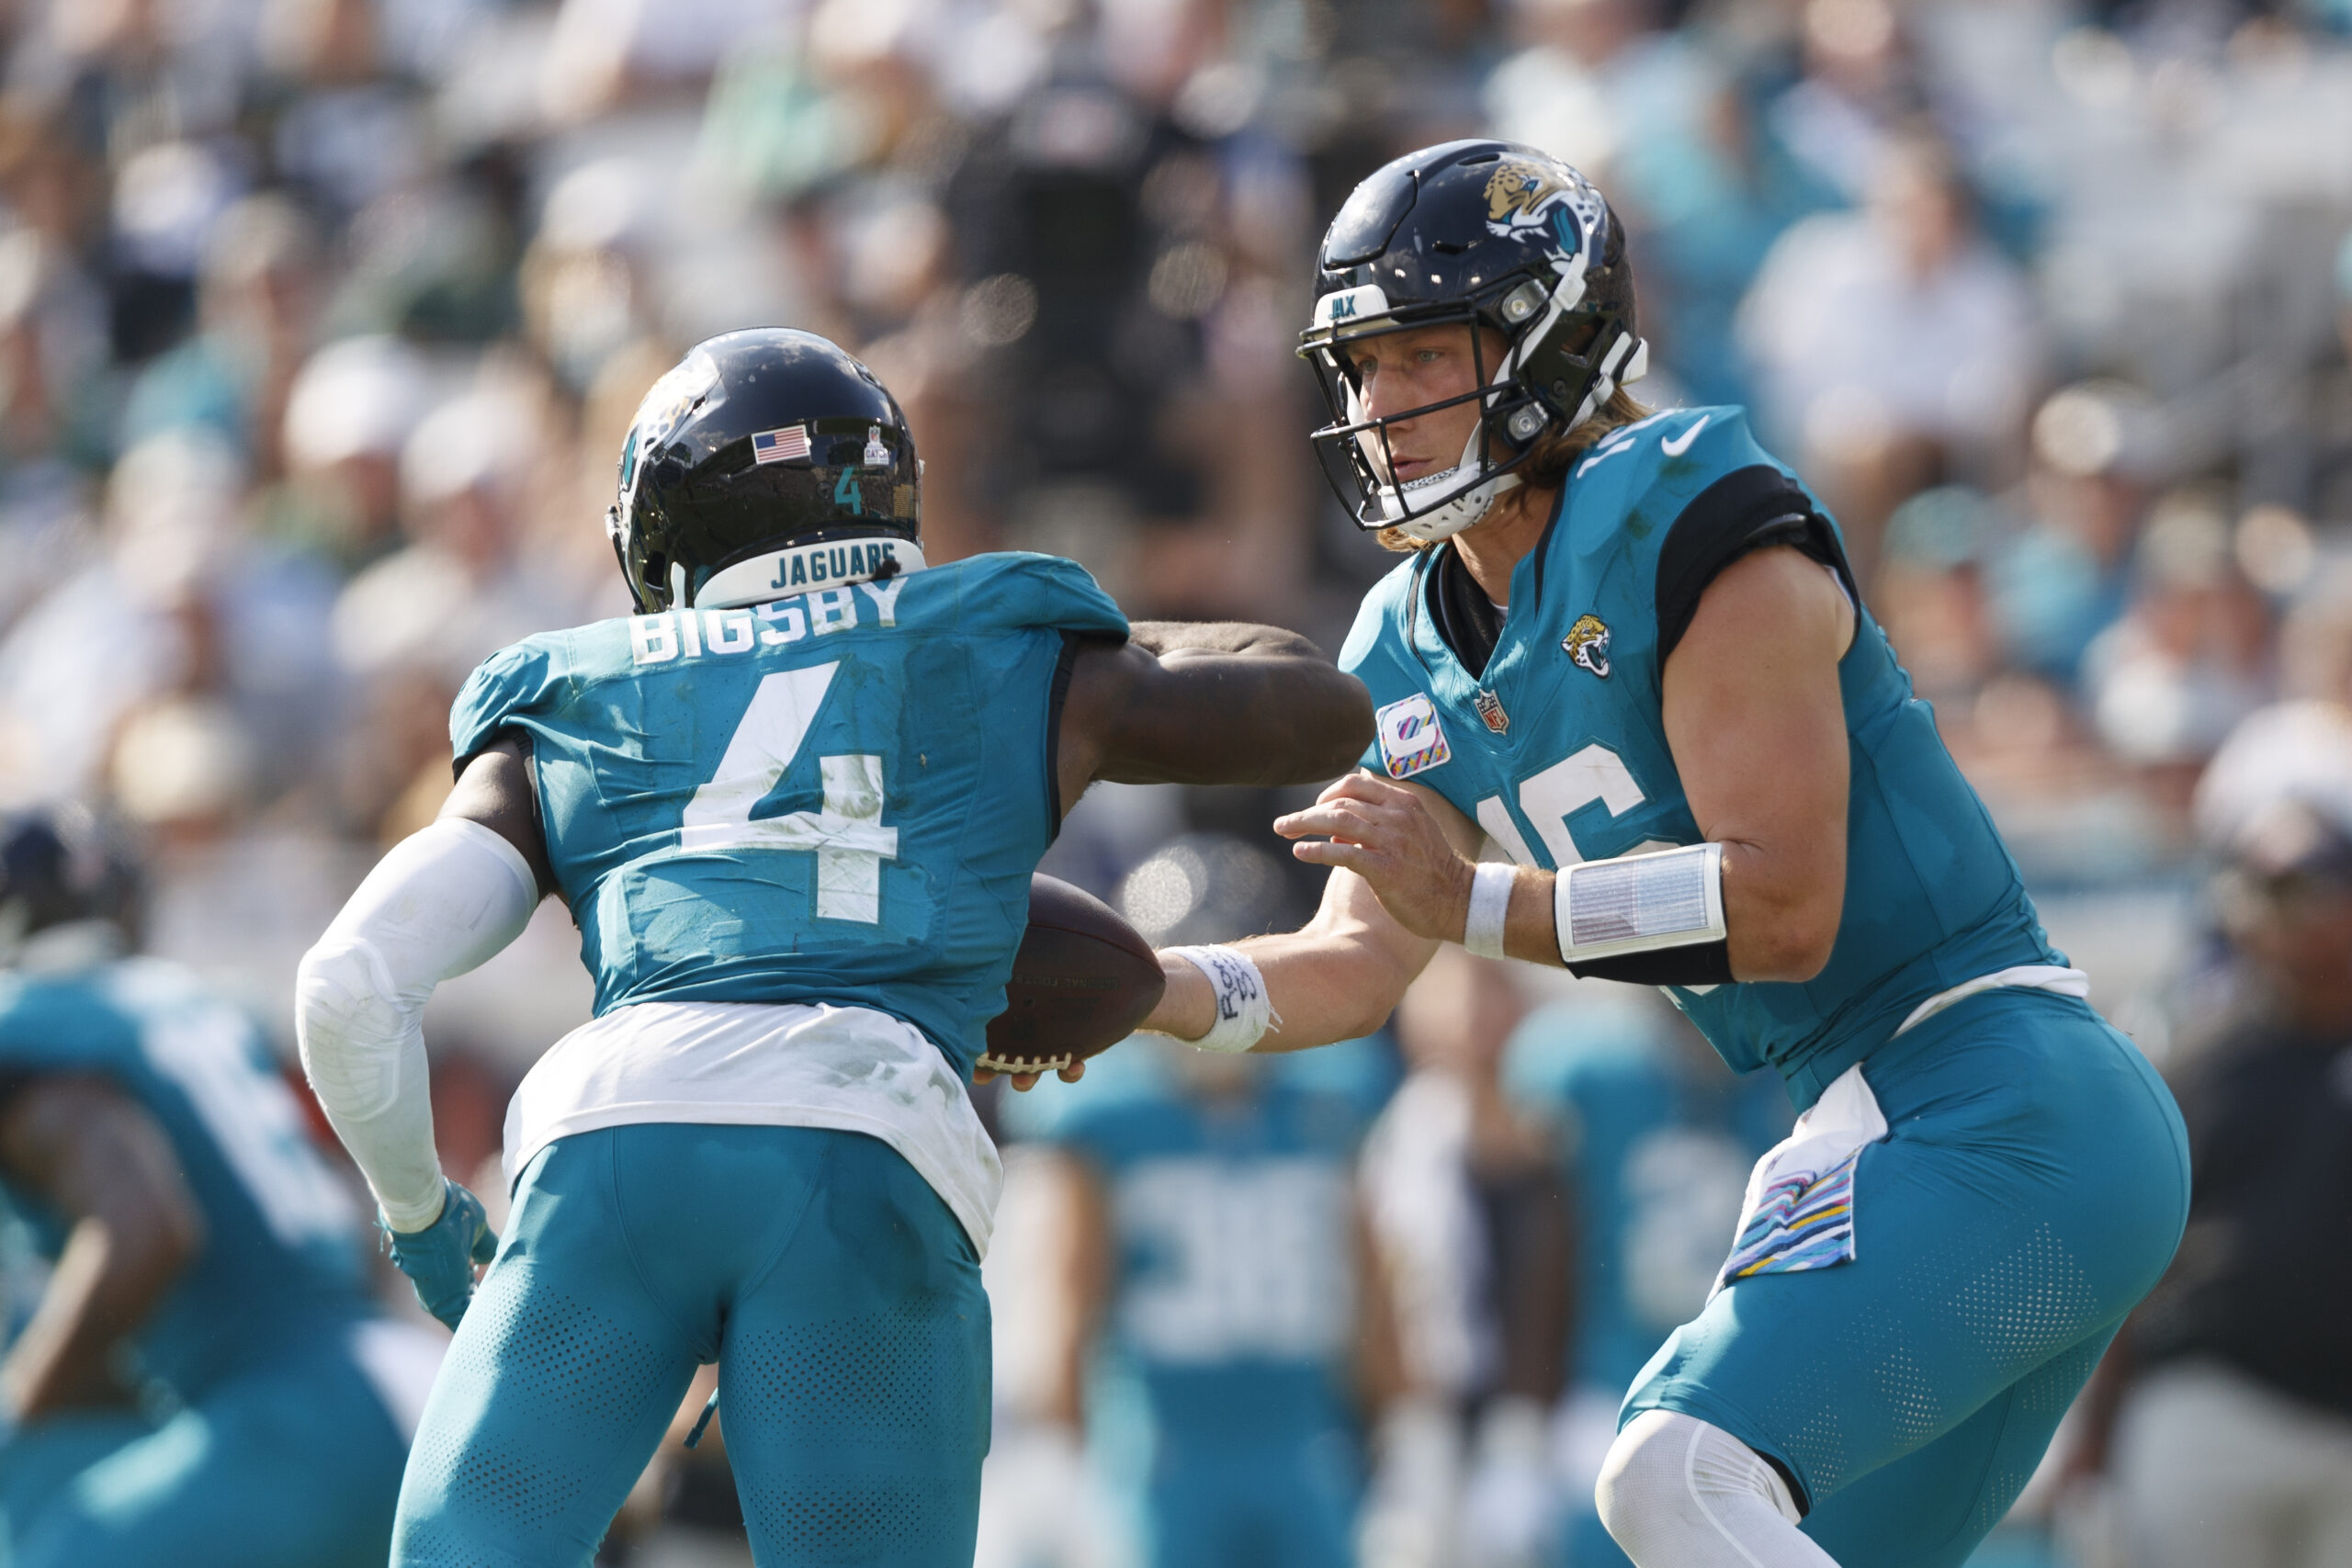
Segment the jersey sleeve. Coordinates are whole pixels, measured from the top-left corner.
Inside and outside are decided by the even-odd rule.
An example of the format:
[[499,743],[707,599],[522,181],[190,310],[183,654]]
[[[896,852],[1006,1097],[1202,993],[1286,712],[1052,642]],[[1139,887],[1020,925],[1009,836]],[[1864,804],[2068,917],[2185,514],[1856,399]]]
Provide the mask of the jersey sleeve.
[[1705,590],[1726,567],[1755,549],[1786,543],[1829,567],[1859,604],[1859,591],[1833,522],[1794,477],[1754,440],[1742,410],[1714,407],[1671,423],[1653,435],[1667,460],[1659,468],[1651,500],[1674,514],[1659,549],[1655,583],[1658,660],[1665,661],[1687,629]]
[[471,758],[487,748],[521,714],[533,710],[543,703],[552,680],[552,652],[537,637],[493,653],[472,671],[453,704],[449,721],[454,763],[460,772]]
[[1009,552],[969,561],[961,587],[961,619],[967,631],[1031,627],[1124,640],[1129,634],[1129,623],[1118,605],[1082,566],[1063,558],[1023,552]]

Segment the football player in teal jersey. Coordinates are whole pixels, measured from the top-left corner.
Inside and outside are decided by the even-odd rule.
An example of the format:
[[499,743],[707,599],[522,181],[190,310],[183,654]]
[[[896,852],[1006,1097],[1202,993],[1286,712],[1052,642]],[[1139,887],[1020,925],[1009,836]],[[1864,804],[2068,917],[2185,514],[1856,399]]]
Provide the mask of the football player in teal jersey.
[[[861,364],[813,334],[758,329],[705,342],[649,392],[625,445],[609,529],[638,615],[525,640],[482,663],[451,714],[458,785],[438,821],[390,852],[302,964],[297,1024],[311,1081],[378,1198],[396,1260],[458,1337],[425,1415],[400,1498],[395,1563],[555,1568],[584,1562],[665,1429],[698,1363],[719,1364],[718,1412],[756,1555],[765,1563],[968,1564],[989,1424],[988,1309],[978,1276],[1001,1168],[967,1093],[1023,929],[1030,875],[1068,807],[1094,778],[1269,784],[1327,778],[1349,766],[1372,732],[1363,689],[1295,637],[1260,626],[1133,626],[1079,567],[1055,558],[1001,554],[926,568],[920,541],[921,467],[899,405]],[[514,1095],[504,1144],[514,1214],[502,1244],[434,1158],[420,1018],[431,988],[511,942],[544,893],[566,900],[596,983],[595,1018],[550,1048]]]
[[1058,1347],[1051,1406],[1075,1427],[1093,1394],[1121,1411],[1132,1409],[1144,1429],[1115,1456],[1119,1480],[1140,1506],[1143,1562],[1150,1568],[1347,1568],[1359,1483],[1358,1414],[1389,1393],[1395,1354],[1351,1179],[1362,1120],[1345,1098],[1288,1083],[1263,1063],[1183,1052],[1142,1092],[1102,1096],[1084,1085],[1051,1132],[1070,1160],[1075,1215],[1058,1239],[1068,1251],[1055,1273],[1071,1294],[1052,1319],[1070,1341]]
[[[1795,476],[1758,445],[1736,407],[1646,412],[1622,389],[1645,365],[1622,230],[1597,191],[1570,167],[1525,146],[1477,141],[1428,148],[1383,168],[1356,189],[1324,240],[1314,322],[1301,342],[1336,414],[1315,440],[1344,500],[1408,558],[1369,594],[1340,659],[1374,693],[1379,732],[1362,769],[1278,824],[1303,860],[1333,867],[1322,909],[1303,931],[1165,961],[1171,985],[1149,1025],[1218,1049],[1294,1048],[1364,1032],[1442,942],[1665,988],[1735,1069],[1776,1068],[1804,1116],[1751,1177],[1740,1232],[1708,1305],[1670,1337],[1634,1382],[1596,1496],[1605,1523],[1640,1568],[1959,1563],[2010,1504],[2118,1323],[2164,1270],[2185,1218],[2187,1163],[2178,1114],[2147,1063],[2085,1003],[2086,979],[2048,945],[2013,863],[1858,593],[1836,528]],[[1487,839],[1512,863],[1473,864]]]
[[11,947],[0,983],[0,1194],[50,1267],[43,1294],[0,1361],[0,1560],[16,1568],[365,1568],[384,1562],[408,1439],[441,1349],[425,1331],[385,1321],[364,1288],[356,1211],[311,1145],[298,1103],[251,1021],[173,964],[123,954],[127,874],[79,816],[32,814],[0,824],[0,925]]

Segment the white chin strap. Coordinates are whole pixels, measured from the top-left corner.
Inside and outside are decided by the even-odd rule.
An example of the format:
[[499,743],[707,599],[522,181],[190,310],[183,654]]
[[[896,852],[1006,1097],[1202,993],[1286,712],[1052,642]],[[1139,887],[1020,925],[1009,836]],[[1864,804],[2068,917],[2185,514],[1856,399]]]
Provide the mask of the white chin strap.
[[[1402,487],[1382,487],[1376,493],[1385,512],[1402,512],[1408,495],[1418,487],[1461,486],[1443,501],[1389,525],[1411,539],[1431,543],[1442,541],[1482,520],[1498,498],[1521,483],[1518,475],[1507,473],[1479,480],[1475,458],[1466,451],[1462,465]],[[1477,439],[1475,431],[1471,439],[1474,447]]]

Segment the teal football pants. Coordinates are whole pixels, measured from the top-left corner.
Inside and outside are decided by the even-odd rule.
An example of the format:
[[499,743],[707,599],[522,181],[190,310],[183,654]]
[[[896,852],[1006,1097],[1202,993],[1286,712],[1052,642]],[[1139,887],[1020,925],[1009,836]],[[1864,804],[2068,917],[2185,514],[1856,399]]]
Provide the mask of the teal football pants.
[[2036,1468],[2059,1422],[2126,1314],[2164,1273],[2185,1224],[2189,1183],[2185,1133],[2167,1089],[2134,1047],[2083,1002],[2044,992],[2002,989],[1963,1000],[1882,1048],[1862,1065],[1891,1132],[1862,1153],[1855,1183],[1856,1257],[1829,1269],[1747,1278],[1725,1289],[1662,1347],[1629,1393],[1620,1421],[1652,1407],[1678,1411],[1719,1427],[1787,1467],[1813,1504],[1804,1529],[1844,1568],[1956,1568],[2006,1512]]
[[347,1324],[323,1326],[315,1343],[275,1346],[267,1359],[222,1378],[159,1426],[125,1412],[59,1416],[22,1429],[0,1446],[0,1564],[18,1568],[379,1568],[385,1559],[406,1445],[375,1390],[344,1345]]
[[763,1565],[886,1563],[900,1568],[968,1568],[989,1418],[989,1319],[976,1252],[951,1212],[896,1151],[864,1135],[821,1129],[662,1123],[616,1127],[565,1137],[540,1153],[525,1173],[499,1253],[461,1325],[426,1407],[401,1490],[392,1562],[422,1568],[581,1568],[669,1427],[698,1363],[718,1362],[722,1427],[755,1555]]
[[1206,1451],[1197,1440],[1182,1446],[1166,1442],[1155,1459],[1145,1507],[1146,1561],[1151,1568],[1347,1568],[1355,1559],[1350,1534],[1357,1493],[1348,1435],[1340,1431],[1304,1431],[1269,1441],[1243,1435]]

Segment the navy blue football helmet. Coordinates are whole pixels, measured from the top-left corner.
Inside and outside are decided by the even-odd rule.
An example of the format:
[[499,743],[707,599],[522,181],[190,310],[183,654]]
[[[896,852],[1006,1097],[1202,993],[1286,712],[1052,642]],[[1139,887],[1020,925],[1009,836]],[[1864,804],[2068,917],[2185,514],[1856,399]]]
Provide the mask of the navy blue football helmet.
[[[1320,247],[1315,313],[1297,351],[1316,368],[1332,420],[1312,435],[1328,478],[1363,529],[1396,528],[1413,538],[1436,541],[1479,521],[1542,437],[1577,426],[1646,369],[1646,346],[1637,335],[1633,278],[1622,226],[1597,189],[1570,165],[1524,144],[1475,139],[1430,147],[1394,161],[1361,183],[1335,218]],[[1458,398],[1368,419],[1347,345],[1367,337],[1452,322],[1488,329],[1503,344],[1489,368],[1486,333],[1474,333],[1479,388]],[[1457,467],[1399,485],[1390,476],[1387,427],[1474,398],[1484,411]]]

